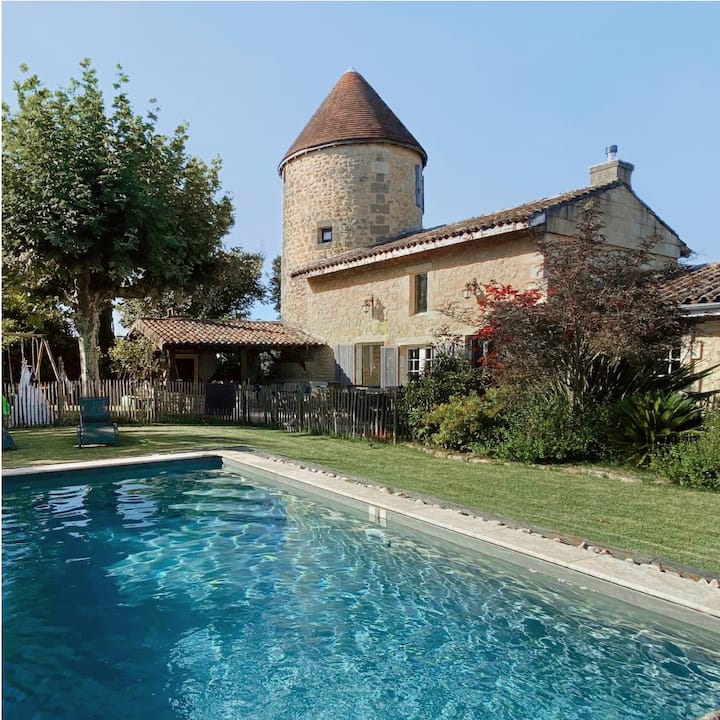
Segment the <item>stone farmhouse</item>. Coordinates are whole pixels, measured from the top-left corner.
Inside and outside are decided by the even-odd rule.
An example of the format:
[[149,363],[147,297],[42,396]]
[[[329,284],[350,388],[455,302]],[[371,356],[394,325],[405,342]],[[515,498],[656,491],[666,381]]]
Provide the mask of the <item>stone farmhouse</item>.
[[[574,237],[582,205],[591,199],[601,211],[607,243],[632,248],[651,236],[660,238],[654,248],[658,261],[677,261],[691,253],[679,236],[632,190],[633,165],[616,158],[616,147],[609,148],[606,161],[590,168],[586,187],[436,228],[423,229],[424,190],[423,173],[428,157],[420,143],[359,73],[351,69],[342,76],[282,158],[278,170],[283,184],[283,236],[281,282],[282,323],[188,323],[180,318],[139,320],[133,330],[149,337],[158,347],[173,348],[184,366],[176,364],[175,377],[210,379],[220,324],[223,328],[222,348],[235,350],[244,359],[245,379],[253,379],[259,350],[282,349],[281,374],[289,380],[338,382],[369,386],[395,386],[424,371],[439,327],[466,340],[469,355],[483,352],[474,337],[477,327],[460,319],[463,307],[470,308],[478,285],[492,280],[521,289],[543,286],[543,257],[537,245],[538,238]],[[685,353],[704,363],[720,362],[720,273],[717,265],[706,271],[689,273],[673,291],[699,322]],[[450,306],[460,309],[454,320],[439,310]]]

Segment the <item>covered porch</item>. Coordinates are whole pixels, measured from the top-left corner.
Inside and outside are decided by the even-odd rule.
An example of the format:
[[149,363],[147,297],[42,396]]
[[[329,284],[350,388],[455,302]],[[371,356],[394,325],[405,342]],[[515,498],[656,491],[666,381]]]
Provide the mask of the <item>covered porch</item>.
[[294,379],[302,373],[306,365],[323,347],[324,343],[302,332],[274,321],[217,320],[202,320],[174,316],[161,318],[141,318],[131,325],[129,336],[144,337],[166,356],[168,370],[167,380],[204,383],[219,379],[239,383],[257,383],[271,380]]

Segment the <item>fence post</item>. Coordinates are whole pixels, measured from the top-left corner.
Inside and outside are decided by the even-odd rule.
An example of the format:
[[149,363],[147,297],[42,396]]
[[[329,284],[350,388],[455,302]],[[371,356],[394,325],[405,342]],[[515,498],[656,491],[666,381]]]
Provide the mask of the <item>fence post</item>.
[[57,419],[60,423],[64,422],[66,405],[66,390],[65,386],[66,376],[63,358],[59,355],[58,360],[57,398]]
[[296,393],[297,398],[296,407],[297,407],[296,414],[297,417],[296,422],[297,432],[302,432],[303,425],[304,419],[304,392],[302,387],[298,386]]

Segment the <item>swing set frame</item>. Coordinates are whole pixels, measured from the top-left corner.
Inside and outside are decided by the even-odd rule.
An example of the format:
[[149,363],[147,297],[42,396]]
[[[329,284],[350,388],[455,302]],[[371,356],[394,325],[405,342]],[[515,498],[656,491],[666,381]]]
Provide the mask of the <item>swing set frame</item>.
[[[60,381],[60,374],[49,344],[45,335],[32,333],[25,333],[12,332],[3,334],[7,341],[6,347],[8,358],[9,382],[15,384],[12,368],[11,346],[20,341],[21,363],[19,379],[22,372],[22,368],[28,365],[39,383],[40,379],[40,372],[43,356],[46,354],[51,366],[56,380]],[[29,363],[26,354],[26,342],[29,342]]]

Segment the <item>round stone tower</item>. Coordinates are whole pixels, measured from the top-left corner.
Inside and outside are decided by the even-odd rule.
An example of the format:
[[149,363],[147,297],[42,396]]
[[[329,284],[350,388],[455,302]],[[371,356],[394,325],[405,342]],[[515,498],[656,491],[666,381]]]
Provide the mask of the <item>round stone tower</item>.
[[293,273],[318,261],[357,248],[371,246],[391,240],[400,234],[421,230],[423,207],[423,171],[427,158],[424,149],[358,71],[349,70],[342,76],[283,157],[278,169],[283,181],[283,239],[281,293],[282,320],[299,328],[305,327],[306,279],[293,280]]

